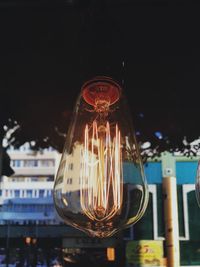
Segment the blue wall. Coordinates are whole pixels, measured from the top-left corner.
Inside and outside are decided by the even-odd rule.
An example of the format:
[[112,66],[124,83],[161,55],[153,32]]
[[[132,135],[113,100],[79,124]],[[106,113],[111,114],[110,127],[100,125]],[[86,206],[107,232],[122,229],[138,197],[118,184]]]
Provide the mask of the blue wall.
[[148,184],[161,183],[162,183],[162,171],[161,162],[149,162],[144,165],[144,169]]
[[[189,162],[185,161],[183,162],[176,162],[176,171],[177,183],[180,184],[194,184],[196,179],[196,174],[198,162],[196,161]],[[144,169],[147,180],[148,183],[151,184],[158,183],[162,183],[162,167],[161,162],[152,162],[144,164]]]
[[[147,183],[151,184],[158,183],[162,183],[162,173],[161,162],[149,162],[144,164],[144,170],[147,181]],[[140,168],[136,168],[134,164],[126,163],[124,163],[124,173],[123,173],[125,182],[128,182],[130,178],[134,177],[134,180],[137,184],[137,178],[140,177],[139,171],[140,173]],[[139,181],[138,183],[140,183]]]
[[177,183],[180,184],[193,184],[195,183],[197,167],[198,163],[199,162],[196,161],[192,162],[176,162],[176,171]]

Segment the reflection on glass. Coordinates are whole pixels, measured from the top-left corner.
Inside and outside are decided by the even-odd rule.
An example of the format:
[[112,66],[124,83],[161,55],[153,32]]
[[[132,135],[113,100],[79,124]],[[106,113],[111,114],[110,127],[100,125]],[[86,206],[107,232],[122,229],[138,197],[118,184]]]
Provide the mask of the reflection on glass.
[[54,203],[60,217],[67,223],[93,236],[102,237],[110,236],[120,230],[132,225],[140,219],[146,208],[148,200],[148,191],[138,147],[126,101],[121,88],[116,82],[109,78],[105,77],[98,77],[82,85],[83,86],[75,107],[74,114],[68,133],[54,187]]
[[196,175],[196,181],[195,186],[196,196],[197,202],[200,208],[200,160],[198,163]]

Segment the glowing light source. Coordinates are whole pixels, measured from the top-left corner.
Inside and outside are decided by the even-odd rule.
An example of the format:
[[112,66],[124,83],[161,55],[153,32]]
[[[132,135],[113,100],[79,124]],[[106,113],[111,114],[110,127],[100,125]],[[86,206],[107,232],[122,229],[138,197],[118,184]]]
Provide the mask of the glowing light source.
[[111,139],[109,122],[106,122],[106,125],[100,125],[98,126],[96,121],[93,121],[91,128],[91,137],[89,132],[88,125],[86,125],[85,132],[84,147],[82,155],[82,164],[81,173],[80,200],[81,206],[84,212],[90,219],[98,221],[107,220],[111,219],[121,209],[123,194],[123,183],[122,160],[121,155],[120,132],[117,125],[115,127],[115,135],[113,139]]
[[143,214],[146,208],[148,199],[148,192],[141,159],[126,102],[120,86],[110,78],[106,77],[97,77],[83,85],[81,92],[76,104],[74,114],[68,133],[54,187],[54,198],[55,206],[60,216],[66,223],[84,231],[93,236],[102,237],[110,236],[116,232],[131,225],[139,220]]
[[115,248],[108,247],[107,250],[107,257],[108,261],[115,261]]
[[25,239],[25,243],[28,244],[32,243],[31,242],[31,237],[26,237]]

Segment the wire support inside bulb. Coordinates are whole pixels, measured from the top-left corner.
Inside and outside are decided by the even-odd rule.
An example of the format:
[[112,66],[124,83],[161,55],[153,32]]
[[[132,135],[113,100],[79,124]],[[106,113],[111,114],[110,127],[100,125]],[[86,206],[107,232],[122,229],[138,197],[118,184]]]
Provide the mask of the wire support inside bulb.
[[119,215],[121,209],[123,196],[123,172],[121,150],[121,134],[116,123],[113,138],[111,136],[111,131],[109,122],[106,122],[106,126],[98,125],[96,121],[93,121],[91,129],[86,124],[84,135],[84,147],[82,151],[82,158],[80,174],[80,200],[81,206],[85,214],[93,221],[100,221],[109,220],[118,213]]

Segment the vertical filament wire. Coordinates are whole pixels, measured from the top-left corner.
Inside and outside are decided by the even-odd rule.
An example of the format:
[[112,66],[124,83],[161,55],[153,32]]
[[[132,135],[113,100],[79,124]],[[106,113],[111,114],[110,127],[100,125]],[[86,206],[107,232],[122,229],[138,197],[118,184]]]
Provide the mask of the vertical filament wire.
[[105,126],[98,126],[96,121],[93,121],[90,133],[88,125],[86,125],[84,135],[84,145],[81,157],[80,186],[80,201],[83,211],[90,219],[98,221],[109,220],[115,215],[119,213],[122,205],[123,191],[123,172],[122,167],[121,144],[121,136],[117,124],[116,124],[113,138],[111,138],[110,125],[108,121]]

